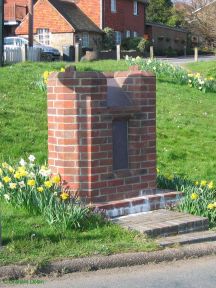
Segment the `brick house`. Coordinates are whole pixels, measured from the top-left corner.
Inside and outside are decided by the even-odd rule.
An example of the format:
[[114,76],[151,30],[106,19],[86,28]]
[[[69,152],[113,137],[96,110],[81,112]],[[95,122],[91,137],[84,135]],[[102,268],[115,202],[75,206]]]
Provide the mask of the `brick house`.
[[[40,43],[52,46],[62,51],[63,46],[74,45],[76,41],[81,41],[82,47],[90,47],[95,48],[98,42],[101,37],[102,33],[101,29],[87,16],[86,16],[76,4],[70,2],[54,0],[38,0],[34,6],[34,31],[33,31],[35,40],[39,41]],[[27,37],[28,33],[28,13],[19,26],[15,31],[16,35]]]
[[112,28],[116,33],[116,42],[120,42],[122,38],[127,37],[134,37],[138,36],[143,37],[145,30],[145,15],[147,0],[140,0],[136,1],[132,0],[92,0],[90,1],[82,0],[77,1],[77,5],[96,25],[102,29],[106,27]]

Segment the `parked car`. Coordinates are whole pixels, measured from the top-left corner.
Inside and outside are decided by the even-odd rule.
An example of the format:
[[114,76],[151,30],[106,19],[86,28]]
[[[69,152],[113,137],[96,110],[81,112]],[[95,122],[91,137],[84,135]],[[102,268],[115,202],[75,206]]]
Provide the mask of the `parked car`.
[[[40,48],[42,52],[41,53],[41,60],[50,61],[59,60],[60,56],[60,53],[58,49],[53,48],[53,47],[41,44],[39,42],[35,41],[34,40],[33,46],[37,48]],[[4,45],[5,49],[7,47],[11,48],[16,47],[22,47],[26,45],[28,45],[28,40],[24,38],[20,37],[5,37],[4,40]]]

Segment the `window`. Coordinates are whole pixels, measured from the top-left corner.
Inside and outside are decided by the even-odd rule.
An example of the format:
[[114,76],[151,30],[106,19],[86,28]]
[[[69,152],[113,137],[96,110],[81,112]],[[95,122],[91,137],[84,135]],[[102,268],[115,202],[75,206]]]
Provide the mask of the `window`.
[[51,44],[50,43],[50,36],[49,29],[43,28],[39,28],[41,29],[37,29],[38,39],[39,43],[47,45]]
[[84,48],[88,48],[89,46],[89,33],[87,32],[83,32],[82,35],[82,47]]
[[133,33],[133,37],[138,37],[138,34],[135,30]]
[[138,15],[138,1],[134,1],[133,4],[133,13],[134,15]]
[[126,38],[130,38],[130,30],[126,30]]
[[111,0],[111,12],[115,13],[116,11],[116,0]]
[[121,32],[117,31],[115,31],[115,40],[116,44],[121,44]]
[[113,148],[113,170],[126,169],[128,168],[128,121],[125,119],[117,119],[119,120],[114,120],[112,124],[112,128]]

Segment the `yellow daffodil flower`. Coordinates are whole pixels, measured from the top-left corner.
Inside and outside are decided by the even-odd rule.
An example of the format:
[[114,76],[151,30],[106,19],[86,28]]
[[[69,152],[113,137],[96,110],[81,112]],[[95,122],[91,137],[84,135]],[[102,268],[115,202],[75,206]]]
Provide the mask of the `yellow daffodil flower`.
[[195,200],[199,198],[199,195],[196,193],[192,193],[191,196],[191,200]]
[[65,192],[62,192],[60,195],[61,199],[64,201],[68,199],[69,198],[69,194]]
[[3,176],[3,180],[5,183],[9,183],[11,180],[11,178],[7,176],[5,176],[4,178]]
[[195,186],[197,186],[199,185],[199,181],[195,181],[194,185],[195,183]]
[[39,192],[43,192],[44,190],[44,188],[40,186],[40,187],[37,188],[38,193]]
[[30,179],[27,181],[27,185],[32,187],[35,186],[36,182],[34,179]]
[[214,187],[213,181],[210,181],[207,185],[209,189],[215,188]]
[[50,181],[46,181],[45,180],[44,185],[46,188],[51,188],[52,186],[52,182]]
[[202,187],[206,186],[207,182],[206,180],[202,180],[200,183],[201,187]]
[[211,210],[215,208],[214,203],[209,203],[211,204],[208,204],[207,208]]
[[59,184],[61,180],[60,176],[58,175],[56,175],[51,178],[53,179],[51,179],[54,184]]

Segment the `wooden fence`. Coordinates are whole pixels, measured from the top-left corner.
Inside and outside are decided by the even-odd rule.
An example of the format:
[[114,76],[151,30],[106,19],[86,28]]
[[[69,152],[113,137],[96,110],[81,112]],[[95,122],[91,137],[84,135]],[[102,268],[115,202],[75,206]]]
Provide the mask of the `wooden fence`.
[[41,55],[41,50],[40,48],[32,47],[20,47],[8,48],[8,47],[4,49],[4,60],[5,64],[10,64],[27,61],[40,61]]

